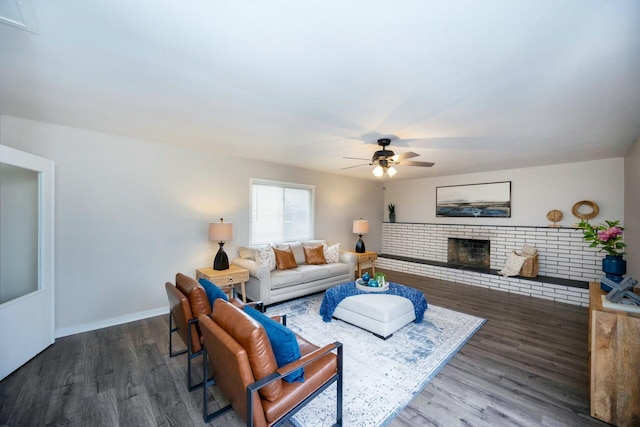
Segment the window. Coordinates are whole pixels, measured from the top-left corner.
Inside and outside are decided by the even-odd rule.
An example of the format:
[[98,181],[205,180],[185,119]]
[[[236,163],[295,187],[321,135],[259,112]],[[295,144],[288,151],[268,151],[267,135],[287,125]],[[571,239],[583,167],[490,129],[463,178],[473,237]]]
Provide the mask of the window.
[[313,226],[314,222],[314,186],[263,180],[251,179],[251,243],[255,244],[295,240],[312,239],[314,234]]

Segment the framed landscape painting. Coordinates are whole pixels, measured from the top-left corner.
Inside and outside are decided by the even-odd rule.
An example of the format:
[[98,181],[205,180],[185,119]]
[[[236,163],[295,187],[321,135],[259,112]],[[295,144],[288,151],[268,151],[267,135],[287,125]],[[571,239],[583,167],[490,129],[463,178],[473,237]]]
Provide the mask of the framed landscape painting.
[[511,217],[511,181],[500,182],[451,186],[436,187],[436,217]]

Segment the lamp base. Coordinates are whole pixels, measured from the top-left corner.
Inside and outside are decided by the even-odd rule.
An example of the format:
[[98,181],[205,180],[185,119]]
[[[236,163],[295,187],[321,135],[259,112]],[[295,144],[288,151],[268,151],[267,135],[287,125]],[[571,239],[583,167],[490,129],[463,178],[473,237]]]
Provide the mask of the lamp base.
[[215,270],[225,270],[229,268],[229,262],[227,254],[224,252],[223,248],[224,242],[219,242],[220,247],[214,259],[213,268]]
[[361,239],[362,235],[359,235],[359,239],[355,247],[355,252],[358,253],[363,253],[367,250],[365,250],[365,246],[363,240]]

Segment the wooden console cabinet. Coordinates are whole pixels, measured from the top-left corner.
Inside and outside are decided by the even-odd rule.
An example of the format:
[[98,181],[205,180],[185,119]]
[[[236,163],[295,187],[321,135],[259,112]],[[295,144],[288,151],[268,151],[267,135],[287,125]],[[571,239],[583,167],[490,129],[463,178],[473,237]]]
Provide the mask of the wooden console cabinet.
[[600,283],[590,283],[589,323],[590,400],[591,416],[617,426],[640,426],[640,313],[635,313],[603,307],[601,296],[606,294],[600,288]]

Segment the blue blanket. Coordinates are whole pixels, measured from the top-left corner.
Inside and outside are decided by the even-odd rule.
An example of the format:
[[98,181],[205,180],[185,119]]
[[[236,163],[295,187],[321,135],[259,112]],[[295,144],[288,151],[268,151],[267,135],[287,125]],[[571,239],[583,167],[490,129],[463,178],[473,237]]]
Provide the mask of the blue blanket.
[[[344,299],[350,296],[370,293],[357,288],[354,281],[328,289],[325,293],[320,309],[320,314],[324,322],[330,322],[334,311],[338,304]],[[385,291],[375,293],[382,294],[388,294],[401,296],[410,300],[413,304],[416,318],[415,323],[421,323],[423,319],[425,311],[428,307],[426,299],[423,293],[419,290],[395,283],[389,281],[389,288]]]

